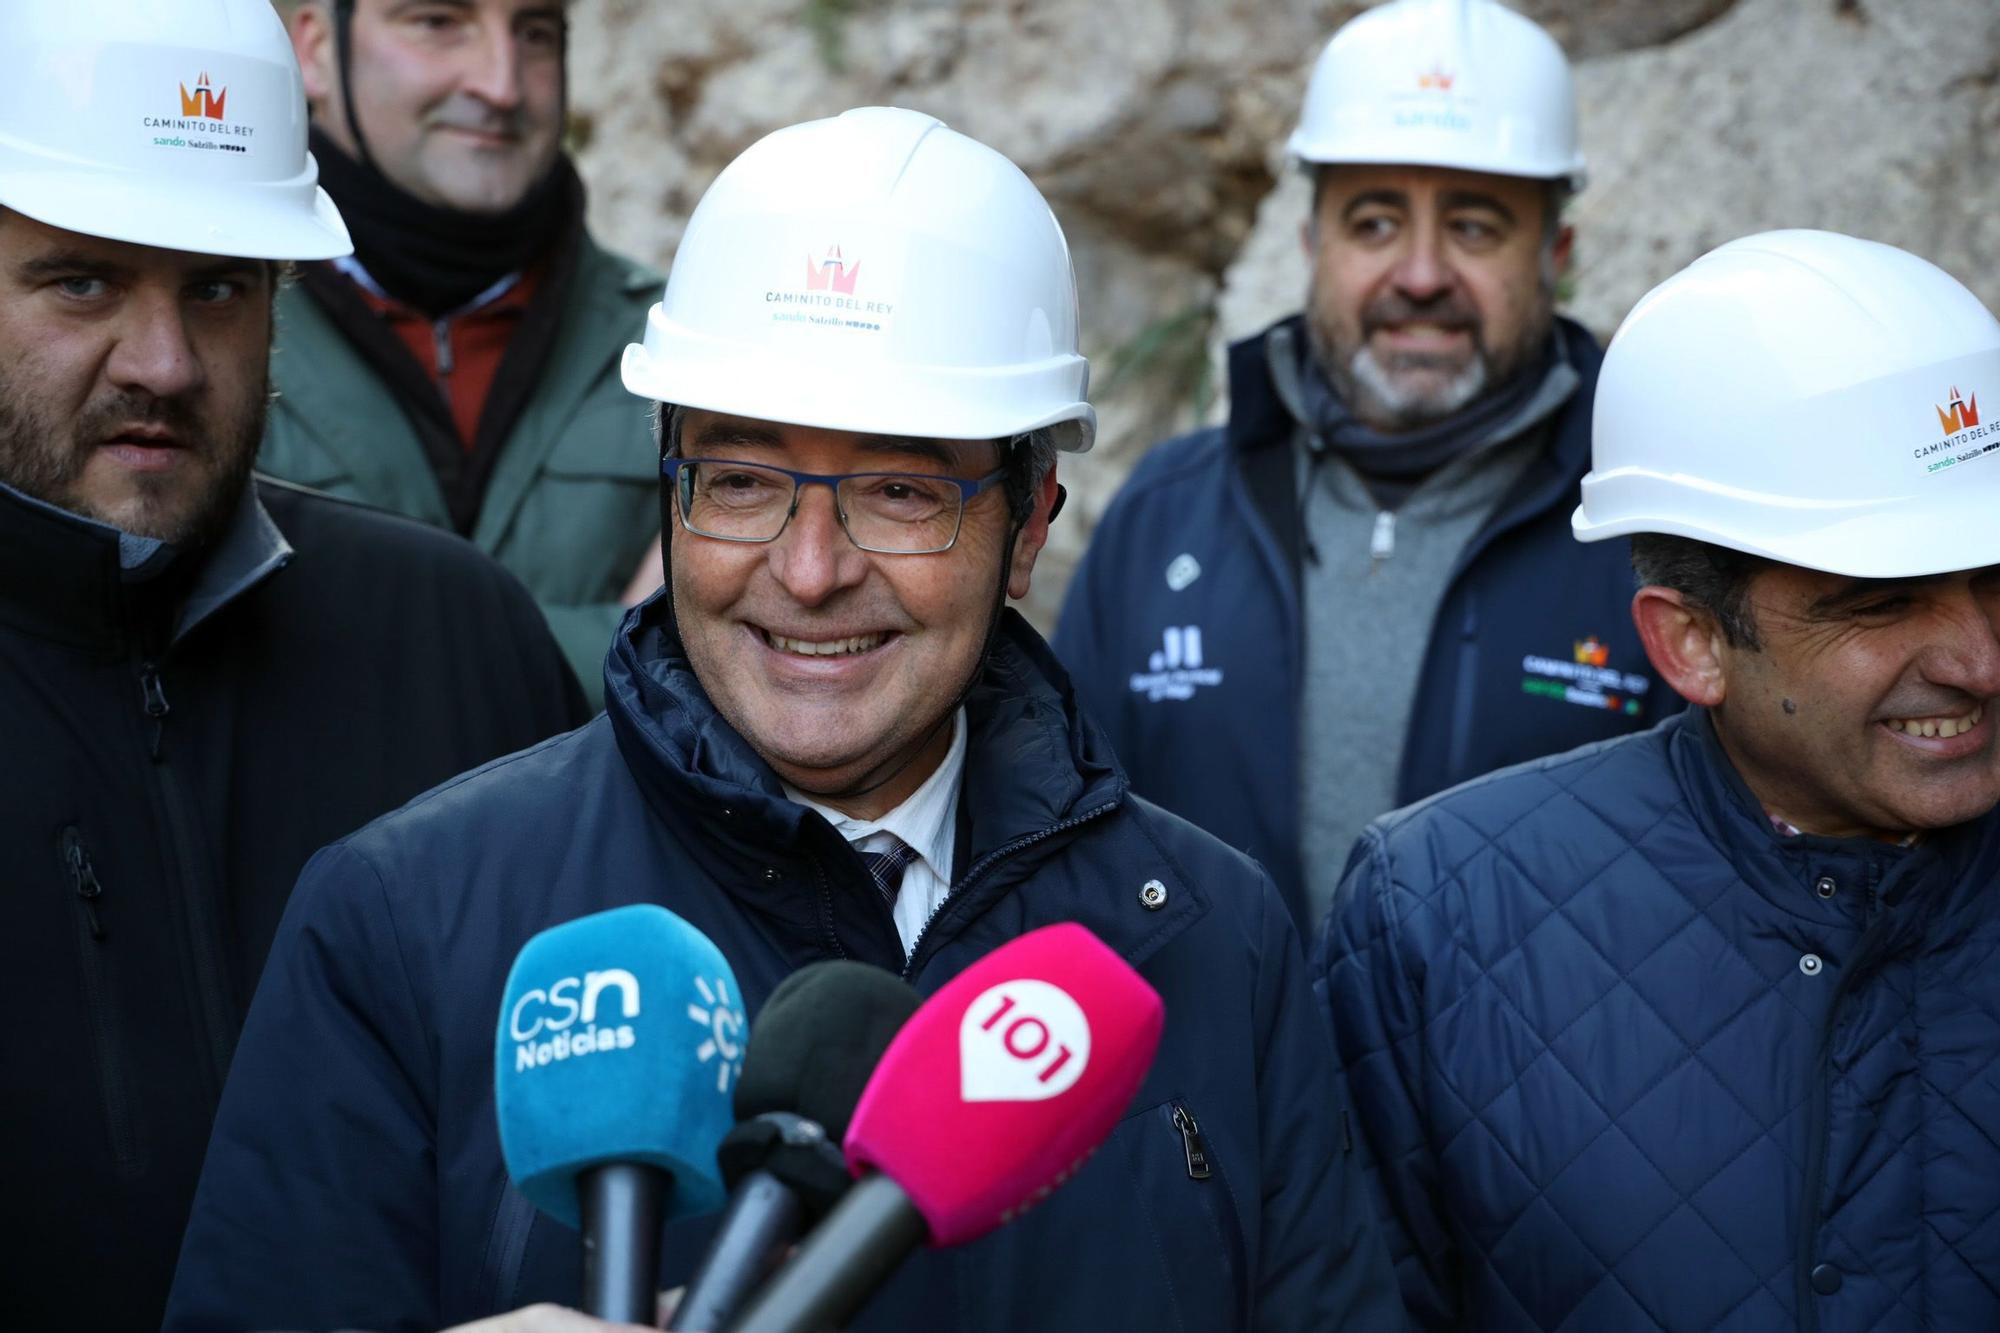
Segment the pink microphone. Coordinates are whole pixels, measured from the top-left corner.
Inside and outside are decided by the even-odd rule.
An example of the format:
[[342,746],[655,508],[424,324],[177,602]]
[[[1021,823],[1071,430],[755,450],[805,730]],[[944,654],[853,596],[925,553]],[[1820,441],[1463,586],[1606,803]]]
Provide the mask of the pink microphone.
[[1050,1193],[1106,1138],[1150,1069],[1165,1017],[1160,996],[1114,952],[1081,925],[1064,923],[1029,932],[978,961],[928,999],[888,1046],[856,1108],[843,1146],[858,1181],[733,1327],[735,1333],[798,1333],[842,1324],[918,1244],[957,1245],[995,1229]]

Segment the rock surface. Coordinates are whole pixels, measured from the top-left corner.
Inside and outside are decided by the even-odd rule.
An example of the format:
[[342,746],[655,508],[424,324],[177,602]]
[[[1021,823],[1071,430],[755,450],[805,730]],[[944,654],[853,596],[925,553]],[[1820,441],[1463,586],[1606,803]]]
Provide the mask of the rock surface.
[[[592,191],[592,226],[612,246],[666,265],[689,211],[722,165],[770,128],[879,101],[923,109],[1010,155],[1042,186],[1072,239],[1102,432],[1097,450],[1062,467],[1073,498],[1045,554],[1027,610],[1046,628],[1095,517],[1147,445],[1214,412],[1218,347],[1297,307],[1305,284],[1297,234],[1306,194],[1280,152],[1320,44],[1361,5],[1320,0],[658,0],[575,0],[571,68],[579,163]],[[1903,245],[1935,260],[2000,308],[2000,5],[1980,0],[1520,0],[1577,59],[1583,135],[1593,179],[1571,210],[1579,236],[1572,313],[1606,336],[1646,289],[1721,240],[1774,226],[1821,225]]]

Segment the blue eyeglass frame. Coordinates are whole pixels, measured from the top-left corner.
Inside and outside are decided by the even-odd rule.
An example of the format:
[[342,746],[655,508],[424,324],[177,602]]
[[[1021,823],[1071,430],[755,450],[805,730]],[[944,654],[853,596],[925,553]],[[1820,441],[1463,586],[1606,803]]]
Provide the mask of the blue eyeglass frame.
[[[876,471],[848,474],[816,474],[745,460],[706,458],[692,459],[674,455],[661,457],[661,474],[673,489],[682,521],[686,525],[693,495],[679,480],[684,471],[691,477],[693,464],[716,464],[752,468],[788,476],[794,483],[792,502],[778,530],[768,537],[730,537],[689,528],[689,533],[710,539],[746,544],[764,544],[779,539],[796,513],[804,486],[825,484],[833,494],[836,514],[844,534],[856,548],[876,554],[918,555],[940,554],[953,549],[962,529],[965,508],[974,498],[1004,479],[1009,469],[1003,467],[974,480],[929,474]],[[839,501],[838,484],[849,479],[909,477],[954,484],[962,494],[959,515],[951,540],[944,546],[915,551],[886,550],[862,544],[849,529],[847,516]]]

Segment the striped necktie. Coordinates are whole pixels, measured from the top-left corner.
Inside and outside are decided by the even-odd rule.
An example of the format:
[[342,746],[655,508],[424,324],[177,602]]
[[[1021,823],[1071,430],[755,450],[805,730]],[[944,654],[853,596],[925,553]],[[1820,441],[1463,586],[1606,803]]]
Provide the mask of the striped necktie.
[[917,856],[916,850],[897,838],[887,850],[876,852],[857,852],[886,905],[893,909],[905,869]]

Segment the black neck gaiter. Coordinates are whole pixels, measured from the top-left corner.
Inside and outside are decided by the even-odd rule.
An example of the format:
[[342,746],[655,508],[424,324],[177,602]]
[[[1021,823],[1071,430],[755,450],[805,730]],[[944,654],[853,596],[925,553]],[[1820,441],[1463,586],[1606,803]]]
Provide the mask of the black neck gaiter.
[[478,214],[428,205],[394,184],[371,165],[355,161],[314,126],[310,145],[319,166],[321,183],[337,205],[355,243],[355,257],[372,278],[394,298],[434,318],[453,312],[507,275],[522,270],[544,253],[583,209],[582,184],[566,154],[559,155],[549,173],[513,208],[497,214]]

